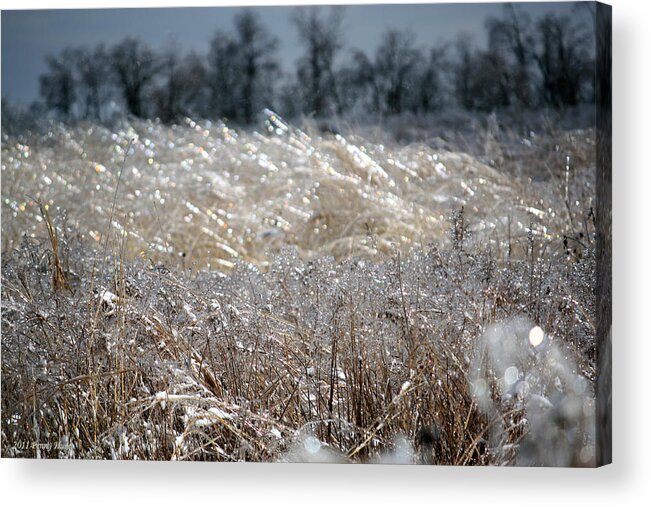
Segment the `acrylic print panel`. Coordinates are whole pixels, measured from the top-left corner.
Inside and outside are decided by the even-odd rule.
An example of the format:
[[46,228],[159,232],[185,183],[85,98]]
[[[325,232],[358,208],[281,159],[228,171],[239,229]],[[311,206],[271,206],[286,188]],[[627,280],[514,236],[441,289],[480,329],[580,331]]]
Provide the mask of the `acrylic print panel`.
[[560,3],[372,5],[354,6],[3,11],[2,21],[2,457],[592,467],[610,462],[611,192],[610,6],[592,2]]

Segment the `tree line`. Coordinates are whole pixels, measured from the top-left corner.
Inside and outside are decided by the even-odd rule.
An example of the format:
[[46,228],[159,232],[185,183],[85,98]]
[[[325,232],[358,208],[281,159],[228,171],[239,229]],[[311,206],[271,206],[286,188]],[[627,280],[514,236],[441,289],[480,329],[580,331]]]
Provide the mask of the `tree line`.
[[236,123],[251,124],[262,107],[272,107],[285,116],[311,115],[317,117],[358,114],[395,115],[403,113],[426,114],[451,105],[469,110],[489,111],[504,108],[568,108],[594,99],[594,27],[576,17],[551,13],[535,20],[512,4],[505,4],[502,16],[485,19],[486,45],[478,48],[469,36],[461,35],[453,42],[426,48],[418,45],[411,32],[387,29],[373,55],[357,49],[346,49],[343,30],[344,8],[299,8],[291,19],[302,46],[302,55],[291,72],[283,71],[278,60],[278,42],[252,9],[243,9],[235,16],[232,31],[216,31],[205,54],[183,53],[172,43],[157,52],[140,39],[129,37],[110,47],[100,44],[93,48],[70,48],[47,58],[47,70],[39,77],[42,105],[62,120],[87,119],[101,122],[116,111],[107,111],[107,104],[119,104],[120,112],[141,118],[157,118],[169,124],[185,117],[224,118]]

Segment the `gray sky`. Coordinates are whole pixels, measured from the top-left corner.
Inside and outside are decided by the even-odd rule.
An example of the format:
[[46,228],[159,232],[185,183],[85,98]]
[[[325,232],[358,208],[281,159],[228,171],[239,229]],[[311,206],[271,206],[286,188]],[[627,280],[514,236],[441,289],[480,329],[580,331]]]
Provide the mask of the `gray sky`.
[[[92,46],[101,42],[111,45],[128,36],[137,36],[156,49],[174,40],[183,50],[194,50],[203,55],[207,49],[209,40],[217,29],[231,31],[234,14],[242,7],[193,8],[157,8],[58,10],[3,10],[1,16],[2,94],[12,101],[24,104],[38,98],[38,77],[45,69],[45,55],[57,53],[67,46]],[[407,29],[414,34],[419,45],[427,46],[453,40],[460,31],[475,34],[475,42],[482,44],[485,38],[483,24],[486,16],[501,16],[503,3],[484,4],[355,5],[345,7],[343,28],[345,45],[344,55],[353,47],[373,53],[384,31],[388,28]],[[296,6],[288,7],[254,7],[262,22],[279,40],[278,59],[286,70],[290,70],[302,51],[290,17]],[[550,11],[584,17],[586,11],[573,9],[573,3],[520,3],[518,7],[535,17]]]

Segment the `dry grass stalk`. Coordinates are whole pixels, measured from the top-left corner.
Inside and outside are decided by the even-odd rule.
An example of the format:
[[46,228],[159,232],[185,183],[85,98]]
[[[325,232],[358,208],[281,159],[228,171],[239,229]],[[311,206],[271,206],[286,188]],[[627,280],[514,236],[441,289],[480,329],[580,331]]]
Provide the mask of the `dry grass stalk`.
[[59,255],[59,244],[58,233],[49,216],[48,210],[48,206],[39,202],[39,209],[48,233],[48,235],[52,249],[51,263],[52,275],[52,287],[55,292],[66,290],[70,291],[71,289],[66,277]]

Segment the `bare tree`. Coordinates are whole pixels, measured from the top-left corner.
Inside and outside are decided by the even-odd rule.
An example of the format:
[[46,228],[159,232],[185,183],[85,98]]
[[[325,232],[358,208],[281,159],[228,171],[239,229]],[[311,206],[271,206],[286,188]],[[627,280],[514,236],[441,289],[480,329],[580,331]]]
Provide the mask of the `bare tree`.
[[341,110],[352,116],[366,111],[375,109],[371,100],[374,96],[371,87],[373,83],[372,78],[372,73],[366,72],[371,64],[365,54],[360,51],[352,53],[352,59],[335,71],[335,80],[338,90],[345,91],[345,93],[337,93],[338,102],[337,107]]
[[183,114],[194,116],[207,116],[208,90],[206,85],[207,79],[207,71],[206,66],[202,58],[196,52],[191,52],[183,57],[180,69],[181,80],[181,102]]
[[389,114],[398,114],[402,112],[406,104],[406,98],[409,88],[413,85],[414,71],[416,64],[422,57],[414,45],[414,38],[408,31],[388,30],[384,35],[375,57],[375,79],[378,80],[380,90],[384,97],[385,110]]
[[343,12],[342,7],[331,7],[329,16],[322,15],[319,7],[299,8],[293,19],[301,40],[305,45],[305,54],[297,64],[297,71],[299,82],[303,84],[305,89],[304,106],[305,111],[320,117],[332,105],[340,113],[342,106],[337,87],[337,82],[334,70],[334,61],[337,54],[342,49],[342,38],[341,27]]
[[395,30],[387,30],[384,35],[372,61],[362,50],[353,51],[351,63],[339,70],[339,80],[346,85],[346,110],[358,104],[374,113],[394,115],[409,110],[416,112],[426,112],[435,109],[442,99],[442,77],[441,68],[445,52],[444,48],[432,48],[427,56],[414,45],[414,40],[409,32]]
[[57,57],[49,55],[46,59],[48,69],[46,73],[41,75],[39,79],[40,89],[40,93],[48,110],[56,111],[65,122],[72,117],[73,109],[76,98],[76,85],[74,76],[73,57],[73,51],[70,49],[66,49]]
[[535,57],[541,76],[541,94],[542,102],[557,108],[577,105],[581,99],[581,94],[586,84],[590,84],[593,74],[593,67],[590,52],[591,36],[585,25],[568,17],[548,14],[538,22],[537,29],[538,40]]
[[460,34],[457,39],[455,44],[457,53],[457,63],[454,70],[455,78],[455,90],[458,102],[464,108],[468,110],[472,109],[474,105],[473,88],[472,84],[473,70],[473,54],[471,48],[471,42],[470,37],[466,34]]
[[232,36],[223,32],[217,32],[211,40],[208,54],[207,75],[209,94],[209,114],[221,117],[233,118],[237,116],[239,76],[238,61],[238,44]]
[[427,113],[433,111],[442,107],[444,99],[444,91],[443,76],[446,66],[445,58],[446,52],[446,48],[442,47],[436,47],[429,50],[429,56],[425,58],[417,73],[415,87],[412,93],[411,107],[414,112],[419,113]]
[[244,9],[235,16],[235,34],[217,32],[211,41],[206,72],[209,92],[209,111],[213,114],[250,124],[253,120],[255,112],[259,109],[270,104],[273,94],[273,85],[278,66],[274,59],[277,41],[260,22],[256,14],[249,9]]
[[502,18],[488,18],[486,22],[489,44],[489,51],[494,54],[496,58],[500,58],[504,60],[508,68],[509,76],[509,93],[521,107],[530,107],[533,103],[533,95],[531,75],[532,71],[534,40],[533,30],[530,17],[525,13],[520,12],[513,4],[509,3],[504,5],[504,13]]
[[129,113],[137,117],[144,117],[148,114],[144,101],[150,92],[150,88],[159,70],[159,65],[152,50],[144,43],[137,39],[129,37],[111,49],[111,62],[115,75],[117,83]]
[[480,51],[475,54],[474,61],[475,59],[472,86],[472,91],[474,98],[474,108],[478,110],[487,111],[491,111],[509,106],[512,98],[511,91],[511,76],[508,65],[504,58],[500,55],[490,51]]
[[455,91],[460,105],[468,110],[478,110],[489,111],[508,106],[511,98],[510,91],[510,76],[507,63],[499,53],[489,50],[483,51],[471,48],[470,40],[463,35],[457,42],[457,63],[454,70],[456,84]]
[[74,50],[73,56],[79,91],[79,98],[83,112],[83,116],[88,119],[101,120],[102,103],[105,101],[110,91],[109,84],[109,75],[108,54],[103,44],[99,44],[92,50],[85,48],[78,48]]
[[265,85],[269,76],[278,69],[273,57],[277,46],[277,39],[271,36],[260,22],[256,14],[251,9],[244,9],[235,17],[235,25],[237,37],[239,61],[241,76],[240,109],[240,119],[249,124],[253,121],[254,113],[263,103],[271,100],[269,87]]
[[180,56],[178,48],[175,44],[170,44],[164,51],[160,58],[160,68],[159,75],[162,80],[161,86],[157,87],[153,94],[156,111],[156,116],[165,123],[176,121],[181,114],[181,92],[183,84],[180,69]]
[[200,58],[194,53],[182,56],[176,45],[170,45],[164,52],[161,58],[161,69],[159,75],[162,81],[153,93],[157,116],[165,123],[175,122],[184,115],[199,115],[206,111],[202,109],[205,101],[205,68]]
[[351,64],[343,68],[341,72],[341,77],[345,77],[347,84],[347,90],[353,90],[347,92],[346,96],[353,98],[365,109],[378,113],[382,111],[383,98],[376,75],[374,64],[364,52],[360,50],[353,51]]

